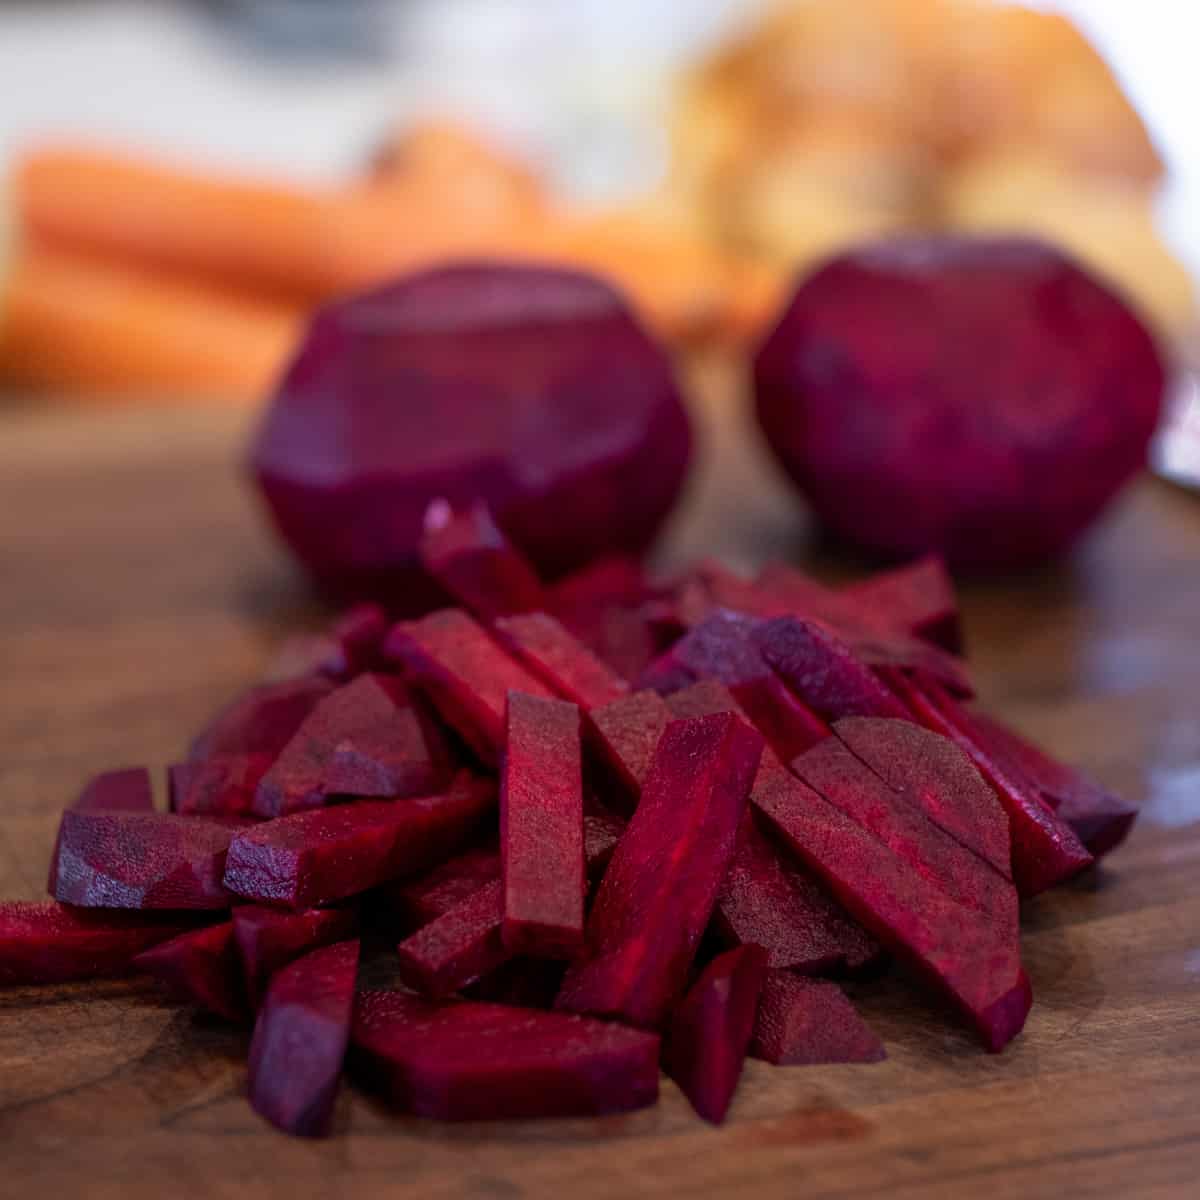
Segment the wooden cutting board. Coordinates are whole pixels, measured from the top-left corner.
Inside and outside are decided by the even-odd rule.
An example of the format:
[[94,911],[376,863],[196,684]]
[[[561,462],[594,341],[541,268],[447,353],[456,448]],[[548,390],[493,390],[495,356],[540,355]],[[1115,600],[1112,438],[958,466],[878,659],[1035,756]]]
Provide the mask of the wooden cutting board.
[[[0,991],[0,1197],[369,1197],[592,1198],[654,1194],[784,1197],[1177,1197],[1200,1195],[1200,501],[1149,480],[1129,493],[1071,564],[1038,576],[965,588],[966,628],[983,695],[996,711],[1145,806],[1136,834],[1101,870],[1026,906],[1024,949],[1037,1000],[1025,1032],[1002,1056],[988,1056],[949,1018],[898,977],[859,987],[855,997],[889,1048],[882,1066],[781,1069],[749,1063],[727,1125],[704,1126],[669,1082],[658,1107],[623,1117],[450,1127],[398,1118],[346,1087],[339,1098],[336,1135],[324,1144],[289,1140],[267,1128],[242,1101],[246,1036],[164,1000],[155,985],[138,981]],[[238,413],[159,410],[8,412],[0,417],[0,895],[29,899],[41,894],[58,811],[89,774],[104,767],[170,761],[214,706],[255,677],[284,633],[319,617],[300,580],[267,535],[237,469],[247,421]],[[704,462],[667,541],[668,562],[708,552],[749,564],[780,553],[834,572],[852,568],[814,556],[804,518],[745,428],[735,374],[712,364],[695,372],[693,391],[706,435]]]

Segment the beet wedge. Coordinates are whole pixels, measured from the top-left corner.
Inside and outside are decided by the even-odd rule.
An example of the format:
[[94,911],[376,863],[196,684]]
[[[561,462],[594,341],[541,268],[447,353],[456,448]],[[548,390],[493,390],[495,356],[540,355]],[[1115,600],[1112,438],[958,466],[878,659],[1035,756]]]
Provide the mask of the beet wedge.
[[234,829],[218,822],[157,812],[87,811],[68,810],[63,813],[50,870],[49,891],[57,900],[78,906],[131,909],[228,909],[232,899],[222,884],[226,854]]
[[358,922],[357,908],[350,906],[290,912],[257,905],[241,904],[234,908],[232,916],[233,932],[250,1007],[257,1010],[273,975],[301,955],[320,946],[347,939],[355,933]]
[[723,1123],[739,1079],[755,1023],[759,997],[767,971],[765,950],[753,945],[745,945],[716,957],[703,971],[672,1015],[662,1051],[665,1072],[678,1084],[699,1116],[713,1124]]
[[248,1014],[245,991],[232,920],[186,933],[141,952],[133,961],[134,969],[151,975],[165,983],[180,997],[230,1021],[241,1022]]
[[444,794],[393,801],[367,801],[298,813],[240,831],[231,843],[224,877],[229,890],[250,900],[302,909],[335,901],[367,890],[389,880],[430,867],[462,844],[495,802],[494,784],[463,772]]
[[833,982],[800,978],[787,971],[768,971],[763,986],[749,1051],[751,1056],[778,1066],[879,1062],[886,1058],[886,1052],[879,1038],[865,1023],[840,988]]
[[737,833],[762,752],[762,737],[735,714],[724,713],[670,723],[663,735],[650,768],[638,807],[606,870],[588,920],[586,958],[569,969],[556,1004],[565,1010],[613,1017],[644,1028],[660,1026],[686,983],[686,974],[713,909],[734,852]]
[[583,943],[586,884],[583,811],[582,759],[579,709],[572,703],[509,692],[505,748],[500,789],[500,821],[504,895],[503,943],[513,952],[553,958],[571,956]]
[[839,594],[849,599],[860,609],[868,611],[882,624],[892,625],[955,654],[962,654],[963,642],[960,615],[953,582],[942,559],[936,555],[926,555],[900,567],[877,573],[867,579],[844,588]]
[[217,756],[261,753],[274,756],[279,753],[317,702],[336,686],[327,678],[305,676],[257,686],[237,697],[214,717],[192,743],[188,757],[194,761]]
[[150,812],[154,810],[153,786],[149,771],[145,768],[137,767],[103,772],[89,780],[71,807],[79,811],[115,811]]
[[480,625],[460,609],[439,610],[417,621],[402,622],[393,627],[384,646],[389,660],[402,665],[410,678],[428,695],[444,720],[467,742],[486,764],[497,765],[503,748],[506,697],[510,689],[550,699],[552,692],[494,642]]
[[214,817],[237,817],[250,815],[259,782],[274,762],[274,755],[257,752],[248,754],[222,754],[207,759],[174,764],[168,768],[168,793],[170,810],[181,815],[204,815]]
[[659,1039],[656,1035],[584,1017],[465,1001],[432,1002],[401,992],[365,991],[358,995],[352,1032],[351,1068],[401,1111],[424,1117],[453,1121],[599,1115],[645,1107],[657,1100]]
[[359,945],[356,939],[323,946],[303,955],[281,969],[272,979],[256,1019],[249,1057],[248,1094],[253,1109],[279,1129],[298,1136],[319,1137],[329,1134],[337,1088],[347,1049],[354,1008]]
[[649,690],[634,693],[588,712],[589,739],[612,780],[611,798],[626,816],[636,808],[655,750],[671,718],[671,712],[661,696]]
[[504,645],[555,694],[586,709],[606,705],[628,694],[629,686],[626,681],[571,634],[553,617],[542,611],[498,619],[494,627]]

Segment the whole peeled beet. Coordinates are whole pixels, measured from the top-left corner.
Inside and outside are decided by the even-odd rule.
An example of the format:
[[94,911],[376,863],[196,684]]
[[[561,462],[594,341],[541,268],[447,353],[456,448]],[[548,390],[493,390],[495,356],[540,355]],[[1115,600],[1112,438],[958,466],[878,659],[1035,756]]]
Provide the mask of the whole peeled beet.
[[1143,462],[1164,392],[1164,366],[1152,338],[1124,302],[1059,251],[1032,239],[904,238],[860,247],[831,260],[803,283],[754,362],[757,417],[775,453],[829,531],[873,553],[895,558],[939,551],[956,568],[999,570],[1036,564],[1066,551]]
[[322,585],[339,596],[377,596],[404,610],[417,611],[435,592],[421,572],[418,549],[429,502],[443,498],[455,511],[482,501],[507,535],[547,578],[566,573],[604,554],[644,551],[677,497],[690,459],[691,431],[667,358],[638,325],[620,296],[596,278],[566,270],[501,264],[461,264],[430,270],[330,305],[317,314],[271,405],[252,451],[253,470],[279,532]]

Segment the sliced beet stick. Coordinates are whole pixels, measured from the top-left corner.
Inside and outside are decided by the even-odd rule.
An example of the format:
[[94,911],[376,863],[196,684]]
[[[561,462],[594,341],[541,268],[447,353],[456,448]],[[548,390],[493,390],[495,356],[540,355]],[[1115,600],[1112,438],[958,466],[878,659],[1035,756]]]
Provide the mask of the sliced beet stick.
[[874,615],[880,623],[895,626],[955,654],[962,654],[963,644],[960,615],[954,585],[942,559],[936,555],[927,555],[902,566],[878,573],[862,581],[843,588],[840,594]]
[[553,617],[539,611],[521,615],[498,619],[495,628],[504,645],[555,694],[586,709],[606,705],[629,693],[629,684],[571,634]]
[[102,772],[89,780],[71,807],[80,811],[114,811],[150,812],[154,810],[153,786],[149,771],[141,767]]
[[194,761],[222,755],[263,754],[277,755],[318,701],[334,689],[334,682],[324,677],[306,676],[257,686],[237,697],[218,713],[192,744],[188,757]]
[[632,812],[636,806],[656,748],[671,718],[671,713],[663,698],[653,691],[637,691],[588,713],[588,737],[615,783],[610,797],[625,815]]
[[886,1058],[886,1052],[879,1038],[865,1023],[840,988],[832,982],[799,978],[788,971],[768,971],[763,986],[749,1052],[752,1057],[780,1066],[878,1062]]
[[162,980],[179,996],[231,1021],[240,1022],[248,1016],[245,988],[231,920],[220,924],[182,934],[142,952],[133,961],[133,968]]
[[249,754],[218,755],[207,759],[173,764],[168,769],[168,793],[170,810],[181,815],[206,815],[214,817],[234,817],[250,815],[258,785],[275,760],[273,755],[257,752]]

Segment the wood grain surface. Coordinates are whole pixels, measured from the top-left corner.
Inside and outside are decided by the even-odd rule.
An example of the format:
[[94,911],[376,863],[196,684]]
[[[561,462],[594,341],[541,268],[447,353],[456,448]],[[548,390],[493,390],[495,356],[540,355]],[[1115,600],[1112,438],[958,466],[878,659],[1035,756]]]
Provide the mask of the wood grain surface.
[[[142,980],[0,992],[0,1196],[273,1198],[360,1197],[600,1198],[658,1194],[782,1197],[1181,1197],[1200,1195],[1200,499],[1147,480],[1128,494],[1070,564],[1036,577],[969,585],[964,592],[967,634],[984,696],[994,709],[1145,806],[1134,837],[1102,869],[1026,906],[1023,945],[1036,999],[1027,1029],[1002,1056],[987,1056],[951,1018],[898,977],[858,986],[855,998],[886,1041],[890,1059],[880,1066],[781,1069],[750,1063],[725,1127],[705,1127],[667,1081],[659,1107],[623,1117],[450,1127],[400,1118],[344,1087],[331,1141],[293,1142],[270,1130],[243,1103],[245,1035],[166,1001],[156,986]],[[0,415],[0,895],[34,898],[41,893],[58,810],[90,773],[107,766],[169,762],[214,706],[255,677],[284,633],[319,618],[303,584],[265,532],[238,470],[246,418],[225,412],[61,410]],[[745,429],[736,375],[712,363],[692,374],[706,437],[705,458],[665,545],[667,562],[709,552],[748,564],[781,553],[834,573],[855,569],[816,548],[801,513]]]

